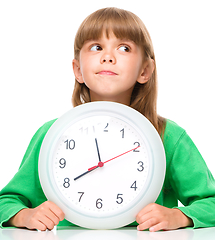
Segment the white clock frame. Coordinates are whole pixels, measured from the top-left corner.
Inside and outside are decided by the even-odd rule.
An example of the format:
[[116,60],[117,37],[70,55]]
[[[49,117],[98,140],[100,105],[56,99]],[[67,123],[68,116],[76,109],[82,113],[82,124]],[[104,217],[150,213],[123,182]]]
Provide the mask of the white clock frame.
[[[40,152],[38,169],[39,171],[39,176],[42,188],[48,200],[52,201],[60,207],[65,214],[65,218],[75,224],[86,228],[97,229],[112,229],[124,226],[134,221],[137,214],[143,207],[152,202],[155,202],[162,188],[164,180],[166,167],[166,161],[164,148],[160,136],[151,123],[141,114],[137,111],[127,106],[117,103],[103,101],[105,102],[93,102],[84,104],[76,107],[70,110],[57,120],[56,120],[47,133],[43,141]],[[61,197],[61,193],[57,189],[51,170],[52,160],[52,155],[57,141],[67,128],[73,124],[84,118],[94,116],[96,115],[106,115],[114,117],[120,117],[122,120],[127,122],[135,128],[145,139],[150,149],[151,160],[150,161],[150,168],[146,185],[138,195],[122,212],[118,211],[110,216],[95,215],[91,216],[75,209],[69,205],[68,201],[64,201]]]

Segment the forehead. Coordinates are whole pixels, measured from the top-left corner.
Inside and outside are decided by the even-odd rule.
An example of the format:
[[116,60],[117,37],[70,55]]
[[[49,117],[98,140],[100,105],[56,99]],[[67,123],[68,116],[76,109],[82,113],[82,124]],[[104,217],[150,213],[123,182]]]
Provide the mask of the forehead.
[[96,28],[90,29],[88,27],[88,31],[85,34],[83,41],[84,42],[91,40],[98,40],[104,38],[110,39],[112,38],[116,38],[120,40],[124,40],[131,41],[139,45],[139,36],[135,36],[138,34],[136,33],[131,33],[128,29],[126,30],[121,28],[121,30],[119,27],[115,28],[111,26],[104,26],[104,25],[99,28],[98,25]]
[[101,35],[102,36],[93,37],[86,40],[84,44],[86,44],[92,41],[99,41],[97,42],[108,40],[109,42],[113,42],[117,43],[122,42],[128,42],[136,45],[137,44],[133,41],[125,37],[117,37],[111,30],[107,35],[105,31],[103,31]]

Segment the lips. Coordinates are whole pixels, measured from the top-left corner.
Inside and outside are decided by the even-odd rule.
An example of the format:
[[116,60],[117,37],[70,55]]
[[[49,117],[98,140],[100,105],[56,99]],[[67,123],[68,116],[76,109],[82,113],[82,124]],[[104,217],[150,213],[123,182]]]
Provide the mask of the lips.
[[117,74],[116,73],[109,70],[103,70],[99,72],[96,74],[103,75],[109,75],[107,76],[119,75]]

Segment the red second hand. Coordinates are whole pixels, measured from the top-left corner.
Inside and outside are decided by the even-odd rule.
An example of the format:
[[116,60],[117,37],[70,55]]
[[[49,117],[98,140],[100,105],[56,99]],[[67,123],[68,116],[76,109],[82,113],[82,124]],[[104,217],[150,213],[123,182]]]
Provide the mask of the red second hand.
[[135,148],[123,153],[119,155],[104,162],[99,162],[98,165],[90,168],[87,170],[89,171],[93,170],[98,167],[103,167],[104,164],[117,158],[134,150],[140,147],[141,146],[139,146]]

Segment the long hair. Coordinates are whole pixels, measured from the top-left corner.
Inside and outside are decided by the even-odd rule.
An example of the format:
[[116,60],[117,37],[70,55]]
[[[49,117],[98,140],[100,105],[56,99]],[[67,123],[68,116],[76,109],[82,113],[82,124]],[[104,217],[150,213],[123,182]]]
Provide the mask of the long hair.
[[[130,106],[144,115],[154,126],[161,136],[164,134],[165,126],[165,119],[157,115],[157,74],[155,57],[152,42],[149,34],[141,19],[131,12],[116,8],[105,8],[97,11],[88,16],[82,23],[77,32],[74,43],[74,55],[75,59],[79,60],[80,51],[86,41],[101,38],[103,33],[105,33],[108,39],[111,32],[119,39],[127,39],[132,41],[139,46],[142,52],[144,61],[145,60],[153,59],[155,64],[155,69],[150,79],[146,83],[142,84],[137,82],[133,90],[131,98]],[[91,101],[89,89],[85,84],[80,84],[76,79],[72,99],[73,106],[77,106]]]

